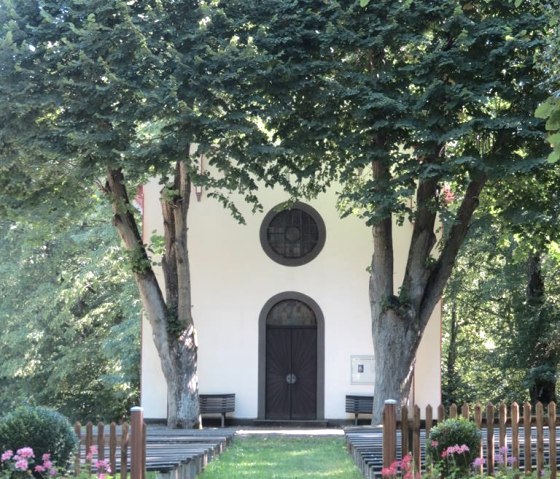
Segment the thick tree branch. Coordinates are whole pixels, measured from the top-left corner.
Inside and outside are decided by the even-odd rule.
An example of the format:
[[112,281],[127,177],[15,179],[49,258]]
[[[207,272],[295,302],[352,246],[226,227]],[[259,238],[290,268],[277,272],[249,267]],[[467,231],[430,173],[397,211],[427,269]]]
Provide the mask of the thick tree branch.
[[170,189],[165,188],[162,192],[161,203],[164,222],[164,233],[166,253],[162,259],[162,263],[166,285],[166,296],[169,309],[175,313],[180,326],[186,328],[193,323],[191,312],[191,293],[187,241],[187,217],[190,200],[191,181],[184,161],[178,161],[175,166],[173,184]]
[[455,221],[447,238],[439,258],[431,271],[426,287],[424,298],[420,307],[418,315],[421,327],[428,323],[429,318],[441,296],[451,274],[458,252],[466,237],[471,219],[479,203],[479,196],[488,178],[485,173],[480,173],[472,179],[468,186],[464,197],[456,216]]
[[178,308],[178,296],[176,263],[175,234],[175,226],[173,208],[173,204],[167,197],[167,191],[164,189],[161,194],[160,202],[162,211],[165,248],[165,252],[162,257],[162,269],[164,277],[166,302],[170,311],[176,312]]
[[175,187],[179,194],[174,203],[175,236],[176,264],[178,292],[177,314],[179,323],[188,328],[193,328],[193,321],[191,311],[191,294],[190,271],[187,243],[187,216],[190,203],[191,184],[191,180],[187,170],[185,161],[177,162],[175,177]]
[[413,310],[418,311],[424,295],[430,272],[428,265],[430,254],[436,242],[434,230],[437,214],[435,205],[438,183],[437,178],[431,178],[420,181],[417,190],[417,209],[409,251],[403,284],[403,290]]
[[132,213],[133,208],[130,203],[124,180],[124,176],[121,169],[107,168],[107,183],[104,189],[109,197],[113,211],[113,222],[126,248],[131,254],[135,280],[139,289],[143,307],[152,326],[154,334],[154,340],[157,344],[160,357],[164,357],[169,354],[168,345],[166,339],[166,318],[167,310],[162,293],[144,247],[138,226]]
[[[394,288],[393,281],[393,273],[394,269],[393,258],[392,219],[390,212],[386,212],[383,219],[375,224],[372,228],[374,248],[372,259],[371,285],[370,298],[375,307],[381,308],[383,302],[393,295]],[[389,183],[390,173],[388,166],[377,159],[372,165],[374,178],[379,188],[382,188]]]

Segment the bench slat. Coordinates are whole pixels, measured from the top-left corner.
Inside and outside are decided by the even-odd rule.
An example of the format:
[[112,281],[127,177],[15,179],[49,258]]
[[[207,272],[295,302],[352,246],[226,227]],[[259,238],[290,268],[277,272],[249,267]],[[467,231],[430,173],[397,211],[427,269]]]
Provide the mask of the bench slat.
[[346,395],[345,407],[346,412],[354,414],[355,418],[354,424],[357,425],[358,419],[358,414],[371,414],[373,407],[373,396],[351,395]]
[[227,394],[199,394],[200,414],[221,414],[222,428],[225,424],[226,412],[235,412],[235,393],[229,393]]

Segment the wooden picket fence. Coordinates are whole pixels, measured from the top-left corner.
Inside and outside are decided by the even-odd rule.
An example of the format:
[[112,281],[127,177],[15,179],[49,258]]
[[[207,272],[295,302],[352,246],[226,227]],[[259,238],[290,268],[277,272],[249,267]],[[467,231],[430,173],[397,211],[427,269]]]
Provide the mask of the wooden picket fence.
[[121,479],[128,479],[128,474],[130,470],[130,479],[145,479],[146,461],[146,428],[143,418],[142,408],[132,408],[130,426],[126,421],[118,426],[113,422],[107,426],[102,422],[95,425],[89,421],[84,428],[78,421],[74,426],[75,433],[80,442],[75,458],[74,467],[74,475],[78,476],[84,469],[92,468],[92,460],[88,458],[88,454],[94,445],[97,451],[93,456],[93,459],[103,460],[108,459],[112,474],[119,470]]
[[[447,415],[444,406],[437,407],[437,421],[440,422],[447,418],[463,417],[473,421],[482,432],[481,457],[485,451],[486,472],[493,475],[496,449],[508,448],[508,454],[518,459],[511,467],[518,470],[522,451],[524,460],[523,473],[530,474],[534,463],[537,471],[542,471],[547,467],[550,471],[550,479],[556,479],[557,460],[556,427],[560,424],[556,414],[556,403],[549,403],[546,409],[538,402],[533,410],[530,403],[524,403],[521,409],[515,401],[509,408],[503,403],[496,407],[490,402],[485,408],[478,404],[472,409],[466,404],[459,409],[455,404],[451,406]],[[434,412],[431,406],[425,407],[425,421],[422,428],[420,407],[402,407],[398,418],[396,403],[390,400],[385,402],[383,424],[383,467],[388,467],[397,458],[397,430],[400,430],[400,449],[404,454],[411,452],[417,471],[422,468],[421,458],[426,456],[426,450],[430,431],[434,424]],[[423,449],[421,445],[421,434],[425,430]],[[545,456],[549,458],[545,465]]]

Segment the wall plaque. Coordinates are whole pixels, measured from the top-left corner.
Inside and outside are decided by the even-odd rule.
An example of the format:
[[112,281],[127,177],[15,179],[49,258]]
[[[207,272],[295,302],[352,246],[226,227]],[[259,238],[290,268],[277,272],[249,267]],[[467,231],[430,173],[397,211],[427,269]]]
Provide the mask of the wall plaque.
[[374,384],[374,356],[356,355],[351,355],[351,384]]

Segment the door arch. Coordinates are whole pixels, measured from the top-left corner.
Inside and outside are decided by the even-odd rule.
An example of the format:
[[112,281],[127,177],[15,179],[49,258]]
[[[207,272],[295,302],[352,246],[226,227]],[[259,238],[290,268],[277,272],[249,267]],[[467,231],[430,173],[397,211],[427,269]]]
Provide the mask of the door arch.
[[321,309],[315,301],[302,293],[294,292],[284,292],[271,297],[262,308],[259,318],[258,419],[282,419],[287,420],[324,419],[324,319]]

